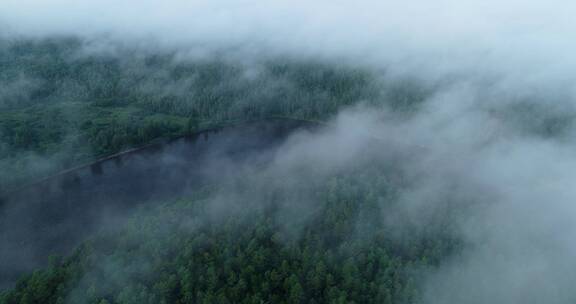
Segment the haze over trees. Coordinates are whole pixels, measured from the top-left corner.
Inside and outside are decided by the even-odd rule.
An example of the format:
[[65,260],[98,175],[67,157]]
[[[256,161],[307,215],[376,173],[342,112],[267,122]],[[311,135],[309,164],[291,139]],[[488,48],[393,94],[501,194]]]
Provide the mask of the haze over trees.
[[[373,181],[366,177],[354,182],[355,173],[318,181],[316,214],[304,223],[294,223],[292,237],[283,227],[291,222],[280,213],[309,208],[296,204],[290,191],[304,191],[289,184],[275,186],[275,193],[260,192],[271,186],[245,184],[255,197],[275,198],[262,201],[253,214],[229,214],[215,224],[206,219],[203,209],[210,208],[209,196],[218,190],[207,190],[198,198],[187,198],[172,202],[155,202],[153,209],[136,214],[120,235],[99,235],[82,245],[69,257],[51,257],[49,267],[24,277],[0,298],[3,303],[63,303],[67,301],[93,303],[253,303],[272,302],[276,303],[325,302],[336,303],[413,300],[417,296],[415,271],[438,263],[442,256],[450,253],[457,241],[448,239],[422,239],[417,233],[402,241],[387,238],[385,226],[369,214],[382,212],[381,200],[393,200],[382,196],[394,192],[383,176]],[[272,59],[247,67],[224,58],[181,62],[172,54],[146,54],[136,50],[119,50],[111,54],[89,54],[84,42],[75,38],[2,41],[2,78],[10,90],[4,90],[0,124],[3,137],[2,163],[6,170],[20,174],[2,174],[3,184],[16,187],[58,170],[159,139],[179,136],[218,126],[259,119],[290,118],[316,121],[328,118],[344,107],[362,101],[368,103],[385,98],[399,111],[405,111],[422,100],[421,92],[405,83],[390,83],[387,91],[383,91],[370,71],[318,62]],[[371,231],[366,238],[351,240],[359,216]],[[237,194],[228,204],[243,204],[246,194]],[[104,273],[92,273],[93,268],[105,267]],[[191,231],[181,228],[192,224],[199,226]],[[108,286],[105,278],[119,278]],[[38,165],[38,159],[45,159],[47,166]],[[237,176],[237,179],[255,179],[251,176]],[[283,210],[292,203],[295,210]]]
[[[320,62],[293,60],[272,59],[248,66],[227,59],[179,60],[176,54],[165,52],[149,54],[143,50],[119,48],[113,52],[90,53],[90,44],[77,38],[50,38],[41,40],[5,40],[0,42],[0,80],[3,85],[0,95],[0,131],[2,135],[1,158],[6,170],[17,174],[0,174],[6,188],[30,179],[132,147],[140,146],[154,139],[174,137],[220,125],[263,118],[284,117],[303,119],[322,119],[334,114],[341,108],[359,101],[372,102],[383,98],[370,72],[347,66],[335,66]],[[406,83],[390,84],[389,99],[402,106],[413,104],[423,97],[420,91],[410,89]],[[47,162],[37,162],[38,158],[46,158]]]
[[279,0],[273,1],[1,0],[0,11],[0,303],[260,303],[567,304],[576,302],[576,247],[571,237],[576,233],[576,175],[576,90],[573,4],[563,1],[503,1],[489,0],[379,1]]
[[[423,237],[420,231],[407,232],[399,239],[390,234],[379,216],[393,203],[394,181],[360,172],[353,175],[335,176],[329,180],[315,182],[313,200],[322,206],[307,207],[296,203],[297,195],[293,191],[305,191],[304,186],[270,185],[252,187],[256,182],[244,183],[249,187],[234,195],[233,202],[213,202],[213,189],[202,190],[197,197],[159,204],[134,216],[121,234],[102,235],[91,239],[65,259],[53,257],[48,267],[27,276],[1,298],[3,303],[263,303],[389,303],[412,302],[418,299],[417,280],[426,269],[436,267],[443,258],[455,251],[459,243],[445,228],[438,227],[433,235]],[[219,203],[254,208],[249,212],[240,210],[225,212],[215,219],[211,205]],[[303,219],[292,218],[288,213],[303,212],[302,208],[314,208],[313,214]],[[258,203],[248,200],[253,196],[271,198]]]

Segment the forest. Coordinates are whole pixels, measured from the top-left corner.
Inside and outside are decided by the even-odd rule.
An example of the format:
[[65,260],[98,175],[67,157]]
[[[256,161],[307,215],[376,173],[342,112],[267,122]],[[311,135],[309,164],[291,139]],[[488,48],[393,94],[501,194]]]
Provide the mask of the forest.
[[[11,205],[11,195],[30,196],[30,207],[39,202],[30,193],[45,191],[37,183],[72,168],[87,168],[85,173],[74,173],[69,186],[94,185],[89,203],[106,202],[107,208],[136,197],[128,183],[115,182],[106,186],[122,194],[113,198],[99,192],[98,176],[110,173],[89,164],[123,151],[150,146],[188,137],[202,143],[202,131],[230,128],[251,122],[281,120],[307,122],[316,127],[295,132],[267,151],[255,149],[243,160],[214,152],[197,167],[201,182],[175,173],[165,180],[190,185],[190,190],[161,198],[144,195],[141,203],[115,214],[112,207],[94,215],[102,226],[75,245],[73,250],[45,254],[39,266],[0,289],[0,304],[137,303],[339,303],[537,303],[557,287],[527,300],[522,294],[534,289],[515,275],[551,257],[543,254],[552,242],[548,230],[526,234],[529,219],[515,203],[524,201],[536,211],[545,194],[558,193],[567,182],[561,177],[547,184],[539,177],[563,171],[563,166],[571,163],[568,150],[575,112],[544,106],[538,95],[502,94],[496,103],[475,103],[490,94],[470,93],[453,79],[426,82],[417,77],[389,75],[386,68],[340,62],[320,57],[268,55],[239,59],[233,52],[221,51],[198,57],[179,49],[133,46],[106,39],[88,39],[75,36],[54,36],[47,38],[0,38],[0,242],[28,248],[29,239],[18,244],[21,231],[12,231],[6,218],[26,208]],[[65,187],[55,190],[45,185],[46,191],[61,191],[63,200],[45,216],[58,218],[58,211],[76,203]],[[29,226],[53,238],[64,229],[87,230],[80,225],[69,227],[61,223],[48,228],[34,222]],[[564,283],[555,273],[571,277],[549,262],[540,278],[545,281]],[[490,293],[518,279],[518,290],[509,302],[508,291]],[[158,161],[175,166],[182,160],[169,153]],[[155,180],[154,188],[142,192],[165,192],[171,187]],[[12,256],[19,248],[0,248],[0,259]],[[230,146],[250,136],[239,134],[222,142]],[[550,223],[538,217],[533,221],[541,230]],[[480,82],[478,91],[495,88],[493,83]],[[565,303],[573,294],[565,292],[554,303]],[[92,174],[93,184],[81,175]],[[120,169],[123,159],[115,158]]]
[[[393,205],[395,192],[401,186],[393,175],[381,176],[379,168],[335,175],[328,180],[316,182],[312,185],[259,184],[254,176],[240,176],[245,187],[232,198],[234,205],[241,207],[215,217],[211,216],[214,192],[225,192],[227,185],[210,185],[190,197],[146,207],[135,214],[118,235],[114,233],[98,235],[87,241],[66,258],[52,256],[48,267],[23,277],[12,290],[5,292],[0,299],[4,303],[297,303],[412,303],[419,299],[418,281],[425,271],[438,266],[442,259],[457,252],[462,243],[451,233],[447,212],[426,233],[410,228],[400,236],[392,236],[379,214]],[[302,193],[314,190],[314,201],[322,203],[302,222],[288,214],[301,211],[302,206],[294,203]],[[263,201],[258,203],[251,201],[255,195]]]
[[576,248],[573,238],[576,233],[576,76],[575,3],[563,0],[502,1],[494,0],[359,1],[306,0],[0,0],[0,304],[126,304],[130,303],[219,304],[575,304]]
[[173,52],[167,51],[149,54],[141,50],[118,47],[113,51],[91,53],[89,43],[77,38],[61,37],[38,40],[16,39],[0,41],[0,81],[3,85],[0,95],[0,161],[4,170],[13,174],[0,174],[0,184],[7,190],[38,176],[42,176],[129,148],[141,146],[155,139],[175,137],[197,131],[235,122],[275,117],[283,117],[318,120],[329,117],[343,107],[360,101],[368,103],[387,99],[399,110],[414,106],[425,92],[408,81],[388,83],[385,97],[370,71],[346,66],[337,66],[315,61],[270,59],[248,67],[224,57],[199,60],[182,60]]
[[[378,169],[368,173],[357,170],[324,177],[313,184],[313,200],[321,204],[305,222],[293,223],[297,233],[288,231],[285,226],[295,219],[287,219],[281,214],[297,212],[302,206],[285,207],[299,199],[291,193],[303,192],[302,185],[258,185],[253,176],[234,176],[235,181],[254,180],[229,204],[250,205],[248,192],[261,201],[255,211],[229,214],[213,221],[206,215],[216,192],[225,192],[226,186],[217,181],[190,197],[144,205],[117,233],[104,233],[92,237],[67,256],[46,256],[47,266],[23,277],[0,296],[0,303],[369,303],[408,303],[416,301],[418,273],[436,265],[460,245],[444,228],[433,239],[413,230],[401,239],[387,236],[387,229],[377,216],[392,198],[395,187]],[[1,165],[0,184],[6,192],[70,167],[161,139],[172,138],[238,122],[274,118],[288,118],[315,121],[325,120],[344,107],[357,103],[388,102],[396,111],[407,114],[423,98],[424,90],[408,82],[388,82],[384,90],[370,70],[310,61],[270,59],[249,67],[223,58],[193,61],[179,60],[176,53],[148,54],[142,51],[119,48],[110,53],[90,53],[88,43],[78,38],[62,37],[40,40],[5,40],[0,42],[0,102]],[[361,238],[353,239],[359,224],[372,232]],[[194,230],[185,229],[194,223]]]

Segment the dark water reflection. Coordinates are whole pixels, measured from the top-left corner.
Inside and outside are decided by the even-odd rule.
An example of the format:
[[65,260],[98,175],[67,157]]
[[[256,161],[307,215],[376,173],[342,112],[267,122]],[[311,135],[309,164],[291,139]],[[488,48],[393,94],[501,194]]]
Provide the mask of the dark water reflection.
[[45,264],[49,254],[66,254],[88,236],[103,227],[117,225],[139,205],[146,202],[168,199],[187,194],[215,173],[209,171],[218,168],[218,175],[227,174],[227,163],[254,165],[263,164],[270,160],[278,148],[295,129],[312,127],[302,122],[289,120],[269,120],[210,131],[114,157],[61,175],[22,190],[4,199],[0,212],[0,288],[10,287],[20,275]]

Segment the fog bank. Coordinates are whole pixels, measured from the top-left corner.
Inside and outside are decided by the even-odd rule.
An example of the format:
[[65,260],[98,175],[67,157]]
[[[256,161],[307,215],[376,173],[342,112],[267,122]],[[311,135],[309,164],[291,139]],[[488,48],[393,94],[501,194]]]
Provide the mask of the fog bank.
[[[398,1],[300,1],[140,1],[4,0],[0,5],[0,26],[6,39],[40,38],[58,35],[76,35],[86,40],[86,51],[107,52],[121,45],[148,50],[168,50],[176,52],[182,60],[214,57],[224,52],[248,67],[262,58],[296,58],[355,66],[377,72],[382,81],[410,79],[422,87],[431,88],[420,107],[407,115],[399,113],[386,104],[353,106],[341,110],[330,122],[330,127],[322,132],[294,135],[279,151],[271,165],[252,173],[257,177],[303,180],[327,177],[336,171],[357,168],[359,162],[393,162],[410,183],[400,191],[395,208],[380,216],[394,231],[410,226],[424,230],[433,219],[436,208],[450,201],[461,214],[454,223],[465,246],[460,254],[444,262],[438,269],[428,270],[421,283],[424,303],[570,303],[576,299],[571,287],[576,277],[576,247],[570,237],[576,232],[576,193],[571,185],[576,178],[576,144],[574,140],[576,41],[570,37],[576,29],[576,4],[559,0],[544,1],[448,0],[402,2]],[[20,78],[0,90],[0,96],[10,99],[19,97],[15,92],[35,84]]]

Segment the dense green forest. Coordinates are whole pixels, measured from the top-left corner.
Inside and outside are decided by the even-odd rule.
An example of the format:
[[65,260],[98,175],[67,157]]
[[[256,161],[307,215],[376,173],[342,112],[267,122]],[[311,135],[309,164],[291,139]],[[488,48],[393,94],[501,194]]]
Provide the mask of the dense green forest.
[[576,186],[576,39],[576,1],[416,0],[305,1],[301,0],[0,0],[0,304],[576,304]]
[[[451,208],[439,210],[437,218],[423,229],[420,225],[407,225],[400,229],[383,220],[382,213],[394,213],[397,195],[408,185],[390,165],[370,165],[352,170],[344,170],[326,179],[293,183],[265,180],[261,175],[239,176],[237,180],[209,185],[190,197],[142,208],[119,232],[105,233],[91,239],[66,258],[52,257],[48,267],[22,278],[13,289],[0,295],[0,303],[304,303],[416,303],[419,298],[419,283],[426,271],[437,267],[443,259],[458,252],[461,243],[451,230]],[[232,192],[230,183],[242,185]],[[302,201],[313,201],[316,205],[305,205]]]
[[[380,216],[394,201],[394,193],[399,189],[391,177],[374,167],[306,182],[306,190],[290,185],[261,185],[251,177],[242,177],[245,189],[225,202],[231,206],[242,206],[214,217],[209,214],[217,194],[229,191],[226,185],[214,184],[190,197],[145,206],[114,233],[103,233],[88,240],[68,257],[51,257],[48,267],[23,277],[14,288],[1,293],[0,303],[407,303],[417,301],[420,274],[457,250],[459,243],[446,226],[430,228],[434,237],[417,229],[395,237]],[[116,47],[111,51],[95,51],[89,42],[73,38],[53,38],[41,40],[5,40],[0,42],[0,163],[0,190],[7,190],[67,168],[162,138],[169,138],[235,122],[280,117],[314,120],[327,119],[344,107],[360,103],[387,102],[394,110],[407,113],[424,98],[424,90],[407,81],[385,82],[369,70],[324,63],[320,61],[270,58],[246,64],[232,60],[224,54],[205,59],[189,59],[167,51],[150,54],[142,50]],[[313,208],[299,204],[304,198],[293,194],[306,192],[317,205]]]
[[0,40],[0,168],[12,174],[0,174],[0,186],[10,188],[36,178],[132,147],[140,146],[157,138],[168,138],[232,122],[273,117],[289,117],[303,119],[320,119],[328,117],[346,105],[387,101],[398,109],[406,109],[418,103],[424,96],[423,90],[408,81],[382,82],[369,70],[323,63],[322,61],[270,58],[246,65],[223,54],[216,54],[208,59],[189,58],[179,53],[167,51],[145,51],[111,44],[107,50],[98,50],[98,43],[74,38],[61,37],[38,40],[26,39]]

